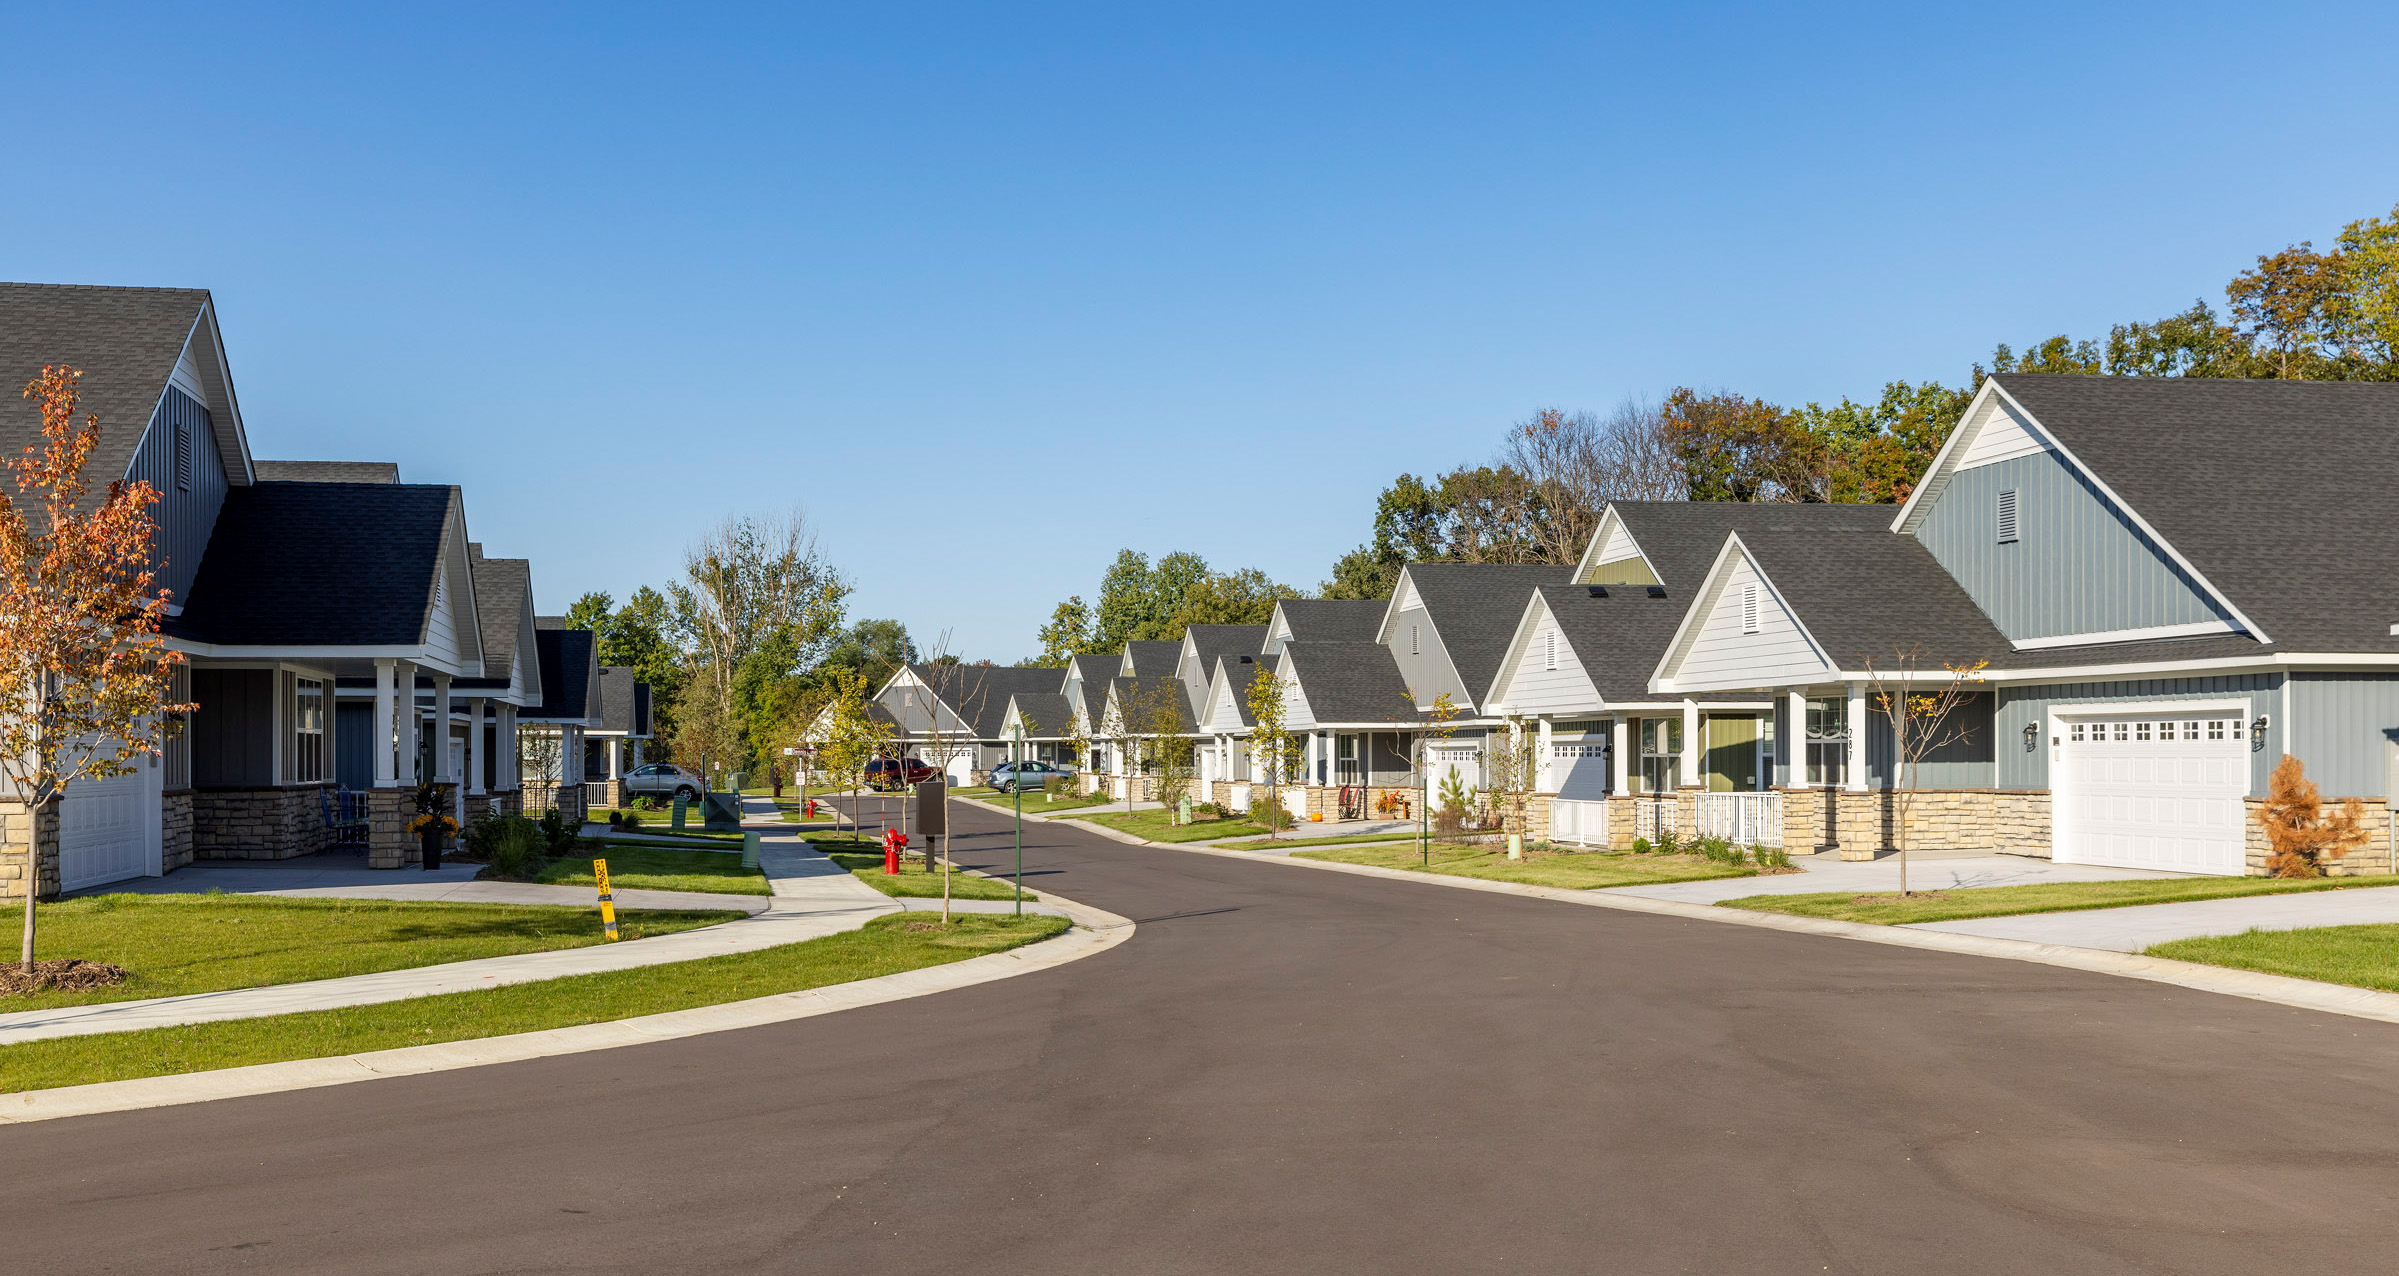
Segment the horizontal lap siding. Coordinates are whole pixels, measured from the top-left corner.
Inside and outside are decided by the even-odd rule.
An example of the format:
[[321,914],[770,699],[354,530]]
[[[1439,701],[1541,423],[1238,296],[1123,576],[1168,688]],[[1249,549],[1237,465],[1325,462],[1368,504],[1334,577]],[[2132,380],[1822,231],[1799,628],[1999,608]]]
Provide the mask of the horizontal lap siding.
[[[2012,686],[2000,689],[1995,734],[2001,743],[1998,752],[1998,788],[2044,790],[2051,787],[2049,772],[2048,715],[2054,710],[2071,711],[2078,705],[2159,700],[2238,700],[2246,703],[2245,716],[2269,715],[2276,720],[2263,741],[2251,740],[2251,794],[2263,794],[2268,773],[2285,747],[2281,707],[2281,675],[2258,675]],[[2037,727],[2034,748],[2025,749],[2022,731],[2027,724]]]
[[[1694,687],[1767,686],[1820,673],[1825,667],[1789,613],[1783,609],[1747,561],[1736,563],[1718,594],[1709,602],[1709,610],[1679,669],[1677,683]],[[1743,586],[1758,587],[1760,632],[1743,634]]]
[[[2019,640],[2225,620],[2226,616],[2188,576],[2115,509],[2099,491],[2054,452],[2004,460],[1953,474],[1918,526],[1917,537],[2009,638]],[[2003,544],[1997,540],[1997,499],[2003,489],[2018,492],[2018,541]],[[2208,493],[2190,493],[2189,500],[2209,500]]]
[[[1557,633],[1555,622],[1545,613],[1539,618],[1526,646],[1517,661],[1504,696],[1511,712],[1526,715],[1548,715],[1598,713],[1599,698],[1574,651],[1562,634]],[[1554,638],[1558,668],[1546,669],[1547,644],[1544,636]]]

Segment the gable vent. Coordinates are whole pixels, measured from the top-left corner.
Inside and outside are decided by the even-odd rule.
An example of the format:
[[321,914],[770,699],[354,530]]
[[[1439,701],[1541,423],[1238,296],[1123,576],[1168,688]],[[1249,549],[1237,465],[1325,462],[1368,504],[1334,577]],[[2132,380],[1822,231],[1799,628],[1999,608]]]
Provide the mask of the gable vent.
[[1411,624],[1410,631],[1410,655],[1420,655],[1419,632],[1419,627]]
[[189,491],[191,486],[193,462],[192,449],[193,445],[191,424],[183,412],[174,410],[178,405],[171,404],[174,482],[178,491]]
[[1997,541],[2002,544],[2019,542],[2019,492],[2015,489],[2007,489],[1997,493]]
[[1553,671],[1557,669],[1556,634],[1555,630],[1544,630],[1545,670]]
[[1758,590],[1756,585],[1743,585],[1741,602],[1742,630],[1743,634],[1757,634],[1760,629]]

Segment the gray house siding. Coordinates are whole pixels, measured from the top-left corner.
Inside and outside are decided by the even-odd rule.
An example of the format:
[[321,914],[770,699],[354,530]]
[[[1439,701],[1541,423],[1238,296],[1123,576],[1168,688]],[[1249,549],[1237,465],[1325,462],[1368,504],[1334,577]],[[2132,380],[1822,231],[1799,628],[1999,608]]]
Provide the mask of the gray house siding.
[[[1916,536],[2008,637],[2017,640],[2228,620],[2228,616],[2176,565],[2058,455],[2041,452],[1955,473],[1918,526]],[[2001,544],[1997,531],[1999,492],[2018,492],[2018,540]]]
[[[162,584],[177,605],[184,602],[226,495],[227,479],[207,408],[178,389],[169,385],[150,422],[141,445],[127,471],[126,480],[147,482],[162,498],[151,509],[160,526],[153,557]],[[179,485],[176,462],[178,429],[183,430],[190,463],[188,489]]]
[[[1389,645],[1406,685],[1416,697],[1419,707],[1430,706],[1443,691],[1451,695],[1452,704],[1480,706],[1480,699],[1488,687],[1466,689],[1458,683],[1445,647],[1427,612],[1419,607],[1397,614]],[[1415,635],[1412,653],[1411,632]]]
[[[1958,706],[1944,722],[1939,734],[1959,737],[1930,752],[1917,763],[1914,787],[1920,790],[1995,788],[1994,700],[1990,693],[1977,693]],[[1889,720],[1875,708],[1870,693],[1863,726],[1867,783],[1870,788],[1897,788],[1897,759]],[[1860,724],[1852,724],[1853,737]]]
[[[2004,743],[1998,752],[1998,788],[2040,790],[2049,789],[2047,724],[2050,710],[2094,703],[2240,698],[2248,701],[2247,717],[2267,714],[2274,720],[2264,740],[2251,740],[2252,794],[2263,794],[2266,778],[2285,747],[2285,725],[2281,711],[2281,674],[2253,675],[2003,687],[2000,691],[1995,736]],[[2023,730],[2027,724],[2036,726],[2035,748],[2024,749]]]
[[2299,757],[2324,797],[2355,797],[2377,800],[2388,798],[2390,752],[2399,746],[2399,677],[2384,674],[2296,672],[2289,676],[2285,709],[2292,753]]
[[257,787],[273,785],[273,693],[275,676],[273,670],[194,668],[191,674],[192,698],[198,707],[191,720],[192,783],[198,789]]
[[[361,791],[373,786],[373,706],[365,703],[346,702],[337,704],[334,717],[334,777],[342,787]],[[486,787],[491,785],[492,755],[486,752]]]

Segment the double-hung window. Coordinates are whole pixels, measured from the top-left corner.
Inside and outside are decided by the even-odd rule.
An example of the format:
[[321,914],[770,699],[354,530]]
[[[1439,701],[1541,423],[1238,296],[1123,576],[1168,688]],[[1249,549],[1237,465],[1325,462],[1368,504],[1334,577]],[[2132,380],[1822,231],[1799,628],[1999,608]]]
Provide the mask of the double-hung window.
[[1640,770],[1634,782],[1642,791],[1670,792],[1681,784],[1681,756],[1684,745],[1683,721],[1677,717],[1641,719],[1639,736]]
[[1807,703],[1805,733],[1807,774],[1809,783],[1832,786],[1846,783],[1850,739],[1846,698],[1835,696],[1809,699]]
[[325,686],[322,680],[298,678],[293,682],[291,778],[294,783],[309,783],[324,779]]

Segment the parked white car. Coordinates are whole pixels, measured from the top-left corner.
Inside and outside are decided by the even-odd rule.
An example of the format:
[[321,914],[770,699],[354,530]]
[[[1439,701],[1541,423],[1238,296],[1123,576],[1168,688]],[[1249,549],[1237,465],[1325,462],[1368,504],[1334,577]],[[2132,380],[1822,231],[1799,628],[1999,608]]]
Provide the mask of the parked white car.
[[696,773],[668,763],[643,765],[628,773],[622,782],[627,797],[671,798],[679,795],[694,801],[707,790],[704,780]]

